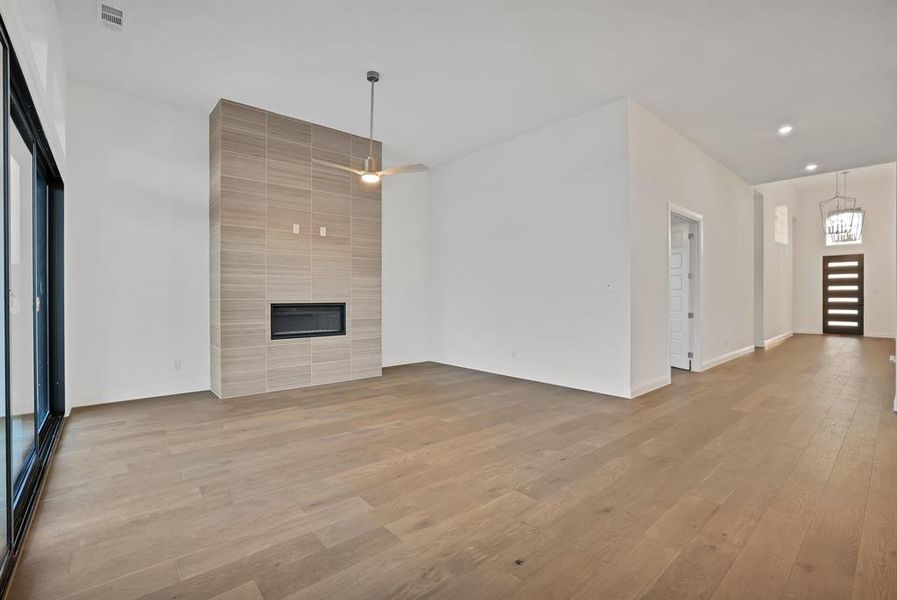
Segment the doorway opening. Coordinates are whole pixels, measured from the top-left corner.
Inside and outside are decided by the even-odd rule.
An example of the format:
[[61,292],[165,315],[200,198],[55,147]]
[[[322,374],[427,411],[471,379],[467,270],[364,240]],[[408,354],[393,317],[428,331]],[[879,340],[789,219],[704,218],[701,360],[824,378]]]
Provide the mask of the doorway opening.
[[669,219],[668,336],[669,362],[671,368],[689,371],[701,371],[700,346],[702,217],[686,209],[670,205]]

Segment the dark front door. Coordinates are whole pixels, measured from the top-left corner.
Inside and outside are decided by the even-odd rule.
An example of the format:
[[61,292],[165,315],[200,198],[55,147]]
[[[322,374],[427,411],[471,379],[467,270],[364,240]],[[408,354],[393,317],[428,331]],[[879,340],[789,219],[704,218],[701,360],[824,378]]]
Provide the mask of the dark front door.
[[864,279],[863,254],[823,256],[822,275],[823,318],[822,333],[864,335]]

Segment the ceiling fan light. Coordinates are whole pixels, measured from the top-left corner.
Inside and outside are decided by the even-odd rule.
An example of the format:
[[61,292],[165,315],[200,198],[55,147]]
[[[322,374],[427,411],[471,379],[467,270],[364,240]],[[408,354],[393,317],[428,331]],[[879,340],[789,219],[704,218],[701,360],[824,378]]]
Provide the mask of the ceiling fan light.
[[380,182],[380,177],[378,173],[372,172],[363,172],[361,176],[362,181],[369,184],[374,184]]

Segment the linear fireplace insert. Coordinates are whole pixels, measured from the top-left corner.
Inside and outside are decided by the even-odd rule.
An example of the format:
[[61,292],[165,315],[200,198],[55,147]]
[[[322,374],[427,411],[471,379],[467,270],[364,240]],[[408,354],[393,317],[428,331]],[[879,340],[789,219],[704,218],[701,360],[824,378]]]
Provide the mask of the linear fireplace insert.
[[346,303],[277,303],[271,305],[271,340],[295,338],[346,335]]

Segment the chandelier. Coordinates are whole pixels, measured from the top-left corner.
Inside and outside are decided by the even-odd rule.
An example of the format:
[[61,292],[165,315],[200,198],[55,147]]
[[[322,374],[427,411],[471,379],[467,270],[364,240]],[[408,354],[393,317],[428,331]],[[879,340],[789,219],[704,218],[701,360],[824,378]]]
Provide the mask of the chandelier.
[[[864,217],[864,211],[857,206],[857,198],[847,196],[847,171],[836,173],[836,194],[829,198],[819,203],[822,225],[827,245],[833,245],[861,243]],[[844,189],[842,194],[840,187],[842,176]]]

